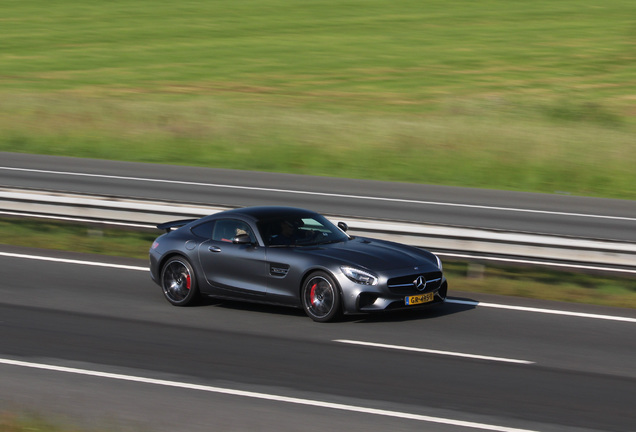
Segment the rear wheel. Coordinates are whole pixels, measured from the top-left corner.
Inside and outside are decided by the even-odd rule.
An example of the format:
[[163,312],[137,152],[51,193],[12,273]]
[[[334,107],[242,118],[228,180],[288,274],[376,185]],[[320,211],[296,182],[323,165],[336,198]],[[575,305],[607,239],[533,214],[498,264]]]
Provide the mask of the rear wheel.
[[339,292],[336,284],[332,277],[323,272],[315,272],[309,276],[302,287],[301,298],[304,311],[312,320],[319,322],[327,322],[332,320],[339,316],[340,312],[340,305],[341,301]]
[[171,304],[179,306],[185,306],[194,303],[198,297],[198,288],[193,269],[188,260],[182,257],[174,257],[169,259],[163,267],[161,274],[161,284],[164,295]]

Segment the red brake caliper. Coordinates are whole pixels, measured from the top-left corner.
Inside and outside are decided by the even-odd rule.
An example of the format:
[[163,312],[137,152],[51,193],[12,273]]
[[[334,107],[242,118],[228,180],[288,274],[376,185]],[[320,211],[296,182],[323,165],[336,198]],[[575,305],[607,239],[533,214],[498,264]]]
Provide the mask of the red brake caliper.
[[189,291],[191,288],[191,277],[188,273],[188,275],[186,275],[186,287]]
[[317,283],[316,283],[311,287],[310,294],[310,301],[312,305],[315,304],[316,300],[315,289],[316,291]]

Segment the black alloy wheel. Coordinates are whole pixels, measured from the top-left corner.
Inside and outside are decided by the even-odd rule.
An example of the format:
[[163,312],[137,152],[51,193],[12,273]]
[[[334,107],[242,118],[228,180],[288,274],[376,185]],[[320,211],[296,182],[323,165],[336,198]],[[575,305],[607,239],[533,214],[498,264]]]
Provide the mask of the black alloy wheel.
[[167,261],[162,270],[161,275],[161,284],[164,295],[171,304],[178,306],[184,306],[193,304],[198,297],[198,288],[197,283],[193,269],[188,260],[182,257],[173,257]]
[[341,300],[338,288],[332,277],[326,273],[322,272],[315,272],[308,277],[302,288],[301,295],[302,305],[305,312],[312,320],[319,322],[327,322],[333,320],[340,315],[341,309]]

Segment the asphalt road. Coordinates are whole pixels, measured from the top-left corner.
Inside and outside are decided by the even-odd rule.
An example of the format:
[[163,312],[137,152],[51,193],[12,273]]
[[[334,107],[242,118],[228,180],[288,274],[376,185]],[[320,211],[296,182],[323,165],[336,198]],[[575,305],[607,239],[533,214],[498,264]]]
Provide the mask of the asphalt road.
[[[484,296],[469,296],[470,300],[632,318],[627,321],[453,304],[438,309],[367,317],[350,317],[333,324],[316,324],[297,310],[210,300],[198,307],[180,308],[169,305],[144,270],[146,262],[0,246],[0,405],[1,409],[37,411],[74,424],[111,427],[116,430],[193,431],[258,430],[269,431],[322,431],[326,430],[409,431],[525,430],[546,431],[633,431],[636,420],[636,311]],[[12,256],[16,254],[105,262],[106,267]],[[409,347],[418,351],[345,343],[341,340]],[[113,264],[133,266],[117,269]]]
[[341,179],[296,175],[96,160],[7,153],[0,153],[0,186],[49,190],[226,206],[269,205],[288,205],[308,208],[330,215],[415,222],[589,238],[636,242],[636,201],[603,199],[569,196],[565,190],[554,194],[537,194],[398,183]]

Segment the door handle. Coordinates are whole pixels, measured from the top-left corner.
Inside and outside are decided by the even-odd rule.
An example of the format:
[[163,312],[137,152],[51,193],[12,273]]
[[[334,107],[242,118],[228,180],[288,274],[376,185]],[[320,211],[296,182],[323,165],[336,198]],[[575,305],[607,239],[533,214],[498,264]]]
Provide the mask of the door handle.
[[217,246],[211,246],[207,249],[209,249],[209,251],[219,253],[217,252],[221,252],[221,248]]

